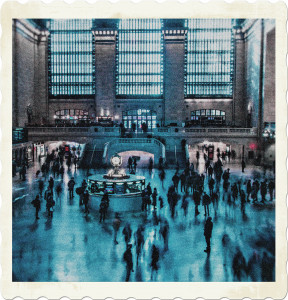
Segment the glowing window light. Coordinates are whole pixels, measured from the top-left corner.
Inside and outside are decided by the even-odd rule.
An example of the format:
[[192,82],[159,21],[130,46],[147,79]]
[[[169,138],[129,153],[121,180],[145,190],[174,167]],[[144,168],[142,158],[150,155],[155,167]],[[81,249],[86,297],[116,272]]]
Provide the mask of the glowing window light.
[[[49,51],[48,52],[49,56],[48,60],[49,64],[49,94],[53,96],[86,95],[93,95],[95,92],[95,76],[92,72],[94,63],[94,55],[93,50],[94,38],[91,30],[92,26],[92,20],[84,20],[78,19],[70,20],[52,19],[50,22]],[[54,77],[58,80],[53,80]]]
[[[162,21],[158,19],[123,19],[119,21],[118,29],[117,58],[116,95],[135,96],[141,96],[145,95],[160,96],[163,94],[163,71],[161,67],[163,63],[163,56],[162,25]],[[155,81],[153,81],[153,75],[159,75]]]
[[233,34],[232,27],[233,19],[187,19],[185,25],[188,29],[187,33],[186,54],[185,97],[232,97],[233,93],[234,52]]

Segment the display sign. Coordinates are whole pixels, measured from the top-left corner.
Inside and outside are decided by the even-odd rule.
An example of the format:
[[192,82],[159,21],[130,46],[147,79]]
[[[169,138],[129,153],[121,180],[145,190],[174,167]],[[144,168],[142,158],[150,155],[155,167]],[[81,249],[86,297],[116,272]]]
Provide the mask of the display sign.
[[13,144],[22,143],[28,142],[28,132],[26,128],[13,128],[12,133],[12,142]]

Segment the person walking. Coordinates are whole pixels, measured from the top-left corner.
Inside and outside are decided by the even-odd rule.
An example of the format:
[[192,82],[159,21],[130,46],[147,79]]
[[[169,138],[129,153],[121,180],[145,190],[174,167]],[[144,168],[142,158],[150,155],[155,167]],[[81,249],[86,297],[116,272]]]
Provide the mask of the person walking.
[[188,191],[183,195],[181,207],[182,208],[184,212],[184,215],[186,218],[187,214],[189,203],[187,199],[189,195],[188,192]]
[[270,201],[273,201],[273,197],[275,186],[275,184],[274,180],[270,180],[268,186],[269,193],[270,197]]
[[137,165],[137,161],[136,157],[134,157],[133,162],[133,169],[136,174]]
[[133,161],[131,156],[129,156],[128,161],[128,167],[130,173],[132,170],[132,165]]
[[58,199],[60,199],[60,195],[62,191],[62,186],[60,182],[56,187],[57,200]]
[[199,162],[200,155],[198,150],[196,153],[196,157],[197,165]]
[[131,247],[132,249],[132,244],[128,244],[125,253],[124,251],[123,259],[126,264],[126,277],[125,281],[128,282],[130,278],[131,271],[134,272],[133,265],[133,261]]
[[243,173],[244,173],[246,166],[246,162],[245,164],[244,157],[241,162],[242,172]]
[[208,184],[209,185],[210,197],[212,194],[214,189],[215,181],[212,177],[211,177]]
[[236,182],[232,185],[232,187],[231,188],[233,201],[235,202],[238,196],[238,188]]
[[70,199],[74,197],[74,188],[75,184],[74,177],[73,177],[69,180],[68,184],[69,196]]
[[[158,265],[159,259],[159,255],[160,257],[158,246],[157,248],[154,244],[152,247],[151,258],[151,265],[150,263],[151,269],[151,281],[156,280],[159,267]],[[155,273],[155,277],[154,275]]]
[[124,227],[122,232],[124,236],[124,238],[126,245],[128,245],[131,239],[132,233],[132,231],[130,223],[128,223],[130,222],[126,223],[125,227]]
[[210,164],[208,168],[208,177],[211,178],[212,178],[213,174],[213,168],[211,164]]
[[234,280],[241,281],[243,276],[245,276],[247,269],[246,265],[246,261],[239,247],[237,247],[236,250],[236,254],[235,254],[232,262],[232,266],[234,278]]
[[150,176],[152,174],[153,166],[154,165],[152,157],[150,157],[149,160],[149,164],[148,167]]
[[50,178],[48,182],[49,186],[50,189],[53,190],[54,184],[54,180],[52,176],[50,176]]
[[166,174],[165,173],[164,169],[162,168],[159,175],[161,183],[162,183],[162,188],[164,188],[164,182]]
[[101,201],[99,209],[99,215],[100,213],[99,217],[100,217],[99,221],[101,224],[102,220],[104,223],[105,219],[106,205],[104,201]]
[[172,181],[177,192],[178,192],[178,187],[180,178],[179,177],[177,174],[176,172],[172,178]]
[[211,201],[210,197],[208,196],[210,195],[206,195],[208,194],[204,191],[203,197],[202,199],[205,212],[204,215],[205,217],[208,214],[209,217],[209,205]]
[[261,182],[260,189],[262,200],[261,202],[264,203],[266,199],[267,189],[267,183],[266,178],[265,180]]
[[186,186],[186,176],[184,171],[183,171],[180,176],[180,180],[181,192],[186,191],[185,184]]
[[120,218],[119,213],[116,212],[115,215],[115,217],[113,221],[112,225],[114,232],[114,244],[116,245],[118,244],[117,237],[118,233],[121,223],[121,222]]
[[198,208],[200,204],[201,199],[201,195],[199,191],[197,190],[199,189],[195,189],[193,194],[193,198],[195,205],[195,216],[199,215],[200,213]]
[[51,193],[50,192],[47,199],[47,203],[46,205],[48,213],[48,217],[52,218],[51,219],[53,218],[53,214],[54,210],[55,202],[53,198],[53,194]]
[[168,246],[169,232],[169,228],[170,230],[169,224],[167,220],[165,220],[164,223],[161,223],[160,228],[160,233],[163,238],[164,242],[164,252],[168,251]]
[[39,195],[35,196],[37,197],[30,203],[35,207],[35,218],[38,219],[39,219],[38,213],[39,213],[41,207],[41,203],[39,197]]
[[212,218],[210,217],[208,217],[205,223],[204,228],[204,233],[206,244],[207,245],[205,250],[203,251],[210,254],[211,248],[211,240],[210,242],[212,235],[213,225]]
[[39,179],[38,184],[40,196],[42,197],[44,187],[44,183],[42,179]]
[[88,207],[89,203],[89,194],[87,190],[85,190],[83,194],[83,200],[84,206],[85,208],[84,213],[89,214],[89,205]]
[[247,198],[247,202],[250,202],[250,195],[252,191],[252,189],[251,180],[248,180],[246,184],[246,188]]
[[135,237],[136,255],[136,261],[138,267],[138,263],[139,257],[141,253],[144,243],[144,227],[141,225],[139,225],[137,231],[135,233]]
[[157,194],[158,196],[157,188],[154,188],[152,195],[152,204],[154,208],[154,210],[156,210],[157,200]]

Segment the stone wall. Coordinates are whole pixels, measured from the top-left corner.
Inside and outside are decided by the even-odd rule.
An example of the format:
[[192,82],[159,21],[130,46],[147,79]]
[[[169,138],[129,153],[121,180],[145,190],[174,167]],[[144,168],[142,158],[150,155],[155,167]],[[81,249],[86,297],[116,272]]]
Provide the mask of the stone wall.
[[46,121],[45,117],[47,109],[47,37],[42,33],[34,28],[25,20],[13,20],[13,91],[12,95],[13,109],[13,127],[23,127],[28,122],[27,109],[28,104],[31,104],[32,110],[32,123],[40,124]]
[[275,28],[267,32],[266,37],[266,41],[265,46],[266,50],[265,57],[265,67],[264,88],[264,111],[263,122],[275,122]]

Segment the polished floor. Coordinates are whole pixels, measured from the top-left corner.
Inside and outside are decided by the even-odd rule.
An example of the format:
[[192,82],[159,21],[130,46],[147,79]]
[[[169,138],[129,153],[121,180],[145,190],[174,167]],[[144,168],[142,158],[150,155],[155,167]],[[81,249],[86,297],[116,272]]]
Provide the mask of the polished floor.
[[[159,271],[152,280],[161,281],[191,281],[195,282],[216,281],[231,281],[240,280],[233,276],[232,262],[238,246],[247,262],[255,250],[261,261],[264,250],[273,259],[273,254],[275,234],[275,200],[255,205],[247,202],[245,215],[241,214],[239,198],[232,206],[222,200],[222,189],[218,208],[210,206],[210,213],[214,225],[211,243],[211,252],[208,256],[204,251],[206,245],[203,233],[205,219],[203,206],[200,206],[200,214],[195,217],[193,200],[189,201],[188,213],[186,218],[181,207],[181,199],[177,206],[175,219],[171,218],[166,195],[175,170],[168,169],[163,189],[159,179],[158,170],[154,170],[150,175],[147,169],[138,169],[136,174],[146,176],[146,183],[151,182],[152,188],[157,187],[159,195],[164,197],[164,207],[153,212],[153,207],[148,213],[142,212],[133,212],[121,213],[121,226],[118,237],[119,244],[114,246],[112,224],[114,213],[110,212],[104,223],[99,223],[99,214],[97,210],[91,210],[89,215],[84,214],[84,208],[80,207],[77,195],[70,201],[67,191],[67,183],[70,177],[74,175],[77,187],[87,175],[87,171],[72,168],[69,172],[65,170],[64,179],[56,178],[54,188],[60,184],[64,190],[56,200],[56,204],[53,220],[49,219],[45,211],[45,204],[43,199],[39,220],[35,220],[35,208],[30,204],[38,192],[38,179],[35,174],[39,167],[38,162],[31,165],[28,171],[26,181],[20,181],[18,175],[13,178],[13,281],[73,281],[77,282],[118,281],[125,281],[126,271],[123,255],[126,248],[122,230],[126,223],[130,223],[134,234],[140,223],[145,226],[145,245],[137,267],[135,256],[134,235],[132,237],[134,270],[131,274],[130,281],[151,281],[151,248],[154,243],[160,250]],[[239,163],[227,163],[224,168],[231,168],[231,181],[242,179],[243,184],[246,179],[262,176],[262,171],[250,166],[241,174]],[[164,243],[159,234],[159,226],[155,221],[155,214],[163,219],[167,219],[170,225],[169,244],[169,250],[164,252]],[[260,260],[257,266],[256,280],[261,281]],[[242,275],[241,281],[252,281],[251,275]],[[198,167],[201,173],[205,167],[202,160]],[[91,173],[105,173],[105,170],[90,170]],[[223,243],[223,236],[226,236],[227,243]],[[272,173],[266,173],[267,178],[271,177]],[[91,196],[90,201],[99,201]],[[49,185],[46,179],[45,188]]]

